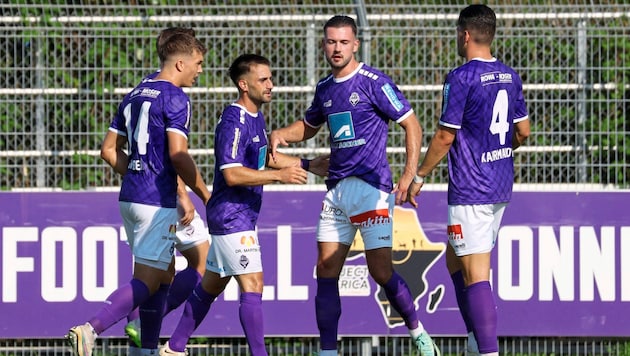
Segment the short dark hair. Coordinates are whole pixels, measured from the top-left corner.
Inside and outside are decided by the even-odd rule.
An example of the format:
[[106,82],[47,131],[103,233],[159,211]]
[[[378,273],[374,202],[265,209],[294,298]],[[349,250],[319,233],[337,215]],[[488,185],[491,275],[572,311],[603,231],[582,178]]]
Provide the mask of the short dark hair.
[[229,68],[228,72],[229,76],[234,84],[238,87],[238,82],[241,77],[245,74],[249,73],[250,67],[254,64],[260,64],[270,66],[270,61],[266,57],[256,54],[243,54],[236,58],[232,63]]
[[469,31],[474,41],[480,43],[489,45],[492,41],[495,35],[496,27],[496,16],[493,10],[488,6],[481,4],[475,4],[467,7],[462,10],[457,21],[457,26],[462,30]]
[[171,36],[175,34],[182,33],[188,34],[194,37],[196,34],[194,28],[174,27],[170,27],[160,31],[156,40],[156,50],[158,50]]
[[358,31],[356,23],[354,19],[348,16],[344,15],[335,15],[326,22],[323,29],[325,33],[327,28],[332,27],[336,28],[343,27],[351,27],[355,36],[357,36]]
[[207,52],[207,48],[195,37],[186,33],[174,33],[165,40],[158,48],[158,55],[162,63],[172,56],[178,54],[193,54],[195,50],[199,51],[202,55]]

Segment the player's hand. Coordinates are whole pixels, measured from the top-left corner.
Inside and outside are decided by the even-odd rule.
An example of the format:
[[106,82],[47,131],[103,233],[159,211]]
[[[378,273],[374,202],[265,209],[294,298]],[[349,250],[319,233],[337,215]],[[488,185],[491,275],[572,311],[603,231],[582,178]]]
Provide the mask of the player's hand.
[[276,162],[276,157],[277,147],[280,145],[284,146],[288,146],[288,144],[285,139],[281,136],[277,130],[273,130],[269,136],[269,144],[270,146],[272,159]]
[[413,178],[410,174],[403,174],[400,179],[400,180],[392,192],[395,194],[395,205],[401,205],[408,201],[408,191]]
[[329,168],[330,158],[330,154],[319,156],[310,161],[309,166],[309,171],[312,173],[322,177],[327,177]]
[[416,201],[416,197],[419,196],[422,187],[424,183],[414,183],[413,180],[410,186],[409,185],[408,194],[408,200],[411,205],[415,208],[419,207]]
[[190,199],[187,194],[185,195],[180,195],[178,201],[178,206],[177,204],[178,211],[179,217],[180,215],[179,223],[183,225],[189,225],[192,221],[194,217],[195,209],[194,205]]
[[289,167],[278,170],[278,172],[280,175],[280,180],[282,183],[293,184],[305,184],[307,181],[307,171],[299,167]]

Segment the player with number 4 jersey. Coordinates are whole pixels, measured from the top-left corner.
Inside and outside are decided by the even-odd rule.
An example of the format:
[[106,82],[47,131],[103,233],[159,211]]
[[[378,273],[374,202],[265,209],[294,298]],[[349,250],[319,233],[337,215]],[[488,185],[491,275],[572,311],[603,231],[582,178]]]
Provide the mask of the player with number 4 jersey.
[[410,204],[417,206],[415,198],[420,192],[424,179],[448,153],[448,212],[446,264],[452,279],[458,305],[468,333],[467,355],[498,356],[497,323],[497,311],[490,282],[490,255],[494,246],[504,211],[511,198],[514,179],[514,166],[513,151],[529,136],[530,126],[520,78],[515,71],[495,58],[491,52],[491,45],[496,29],[496,14],[488,6],[476,4],[466,7],[460,14],[457,24],[457,53],[466,59],[466,63],[450,72],[447,76],[443,89],[443,109],[439,124],[423,160],[408,191]]
[[512,142],[513,124],[528,119],[527,110],[523,96],[521,79],[515,71],[495,58],[489,59],[476,58],[449,73],[444,84],[443,95],[443,111],[438,125],[458,130],[457,138],[449,151],[449,175],[450,181],[448,197],[449,204],[484,204],[506,202],[510,200],[514,173],[513,166]]

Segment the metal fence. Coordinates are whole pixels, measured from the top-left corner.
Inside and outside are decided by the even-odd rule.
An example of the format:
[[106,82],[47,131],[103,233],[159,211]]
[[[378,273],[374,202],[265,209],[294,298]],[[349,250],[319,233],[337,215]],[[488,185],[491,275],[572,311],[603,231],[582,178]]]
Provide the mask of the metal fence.
[[[125,4],[103,0],[45,1],[10,0],[0,5],[0,189],[52,189],[79,190],[118,186],[120,179],[99,158],[100,143],[122,96],[158,66],[154,40],[159,30],[172,26],[192,27],[209,49],[198,85],[187,90],[193,102],[194,117],[189,145],[207,183],[212,181],[214,127],[223,108],[237,96],[226,73],[229,63],[240,53],[256,52],[271,58],[274,74],[274,101],[264,108],[269,130],[300,118],[309,104],[317,80],[328,72],[319,47],[323,22],[333,14],[349,14],[359,21],[362,43],[360,59],[390,75],[411,101],[424,129],[423,148],[427,146],[437,122],[441,105],[441,84],[450,69],[463,63],[455,51],[455,21],[462,5],[454,1],[402,1],[375,3],[357,0],[315,1],[243,0],[211,5],[203,1],[137,0]],[[524,189],[544,189],[561,185],[577,189],[626,188],[630,185],[630,116],[630,5],[603,1],[592,4],[520,0],[507,5],[502,1],[488,1],[498,14],[499,25],[494,46],[495,55],[521,73],[533,127],[531,138],[516,153],[516,181]],[[627,340],[509,338],[501,339],[502,352],[513,355],[630,355]],[[403,355],[411,351],[407,338],[344,338],[343,355]],[[55,355],[68,353],[59,339],[43,340],[0,340],[0,355]],[[304,355],[317,351],[316,339],[271,339],[270,355]],[[223,355],[246,354],[242,340],[227,339],[191,347],[191,355]],[[395,175],[399,173],[404,161],[403,133],[393,125],[388,150]],[[326,132],[321,132],[313,139],[286,152],[310,156],[326,151]],[[126,354],[126,340],[115,339],[99,340],[99,351],[107,355]],[[462,338],[437,338],[445,355],[459,354],[464,346]],[[446,165],[441,165],[427,181],[431,183],[446,183]]]
[[[518,356],[532,355],[541,356],[630,356],[630,344],[627,340],[613,339],[591,339],[569,338],[565,339],[531,338],[512,338],[499,338],[500,354]],[[343,356],[411,356],[416,354],[410,338],[392,337],[364,337],[362,338],[344,338],[340,344],[339,353]],[[55,356],[68,355],[69,348],[59,339],[47,340],[0,340],[0,356]],[[217,339],[194,339],[187,349],[190,356],[249,356],[247,345],[243,339],[229,338],[219,338]],[[293,356],[316,355],[319,349],[318,340],[311,338],[271,338],[266,341],[269,356]],[[107,356],[122,356],[128,354],[128,343],[126,339],[103,338],[98,340],[94,355]],[[466,346],[463,338],[439,337],[434,339],[443,356],[462,356]]]
[[[0,189],[45,188],[76,190],[119,185],[119,179],[98,157],[100,143],[120,99],[144,77],[158,67],[154,40],[160,29],[170,26],[193,27],[209,50],[198,86],[188,90],[194,105],[194,120],[190,144],[207,183],[213,181],[212,130],[223,108],[237,96],[225,71],[237,54],[253,51],[268,56],[273,64],[275,87],[274,101],[264,108],[270,130],[300,118],[308,106],[317,80],[328,72],[319,47],[323,22],[333,14],[348,14],[357,18],[361,33],[360,59],[390,75],[411,101],[424,129],[423,145],[425,149],[435,129],[441,106],[441,83],[450,69],[463,63],[455,51],[455,21],[462,5],[449,2],[429,2],[401,1],[379,4],[358,1],[233,1],[211,7],[200,1],[134,1],[124,5],[102,0],[50,3],[15,0],[0,5],[0,62]],[[630,185],[628,112],[630,103],[630,39],[628,35],[630,5],[601,2],[589,5],[517,1],[510,5],[490,2],[498,16],[499,25],[494,46],[495,55],[521,73],[533,125],[532,136],[516,153],[516,183],[531,184],[568,184],[578,187],[626,188]],[[388,148],[394,173],[398,175],[404,160],[403,132],[393,124]],[[326,152],[326,133],[323,129],[315,138],[289,151],[303,156]],[[446,183],[447,173],[444,163],[429,177],[429,182]]]

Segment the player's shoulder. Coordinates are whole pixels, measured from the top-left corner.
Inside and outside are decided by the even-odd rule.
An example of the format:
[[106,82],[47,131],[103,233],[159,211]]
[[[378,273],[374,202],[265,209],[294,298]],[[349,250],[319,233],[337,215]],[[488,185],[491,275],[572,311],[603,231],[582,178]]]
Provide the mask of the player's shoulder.
[[247,121],[247,117],[251,115],[245,108],[235,103],[232,103],[225,107],[221,115],[219,123],[224,125],[239,126],[244,126]]
[[138,96],[161,98],[169,97],[169,101],[173,97],[181,97],[187,100],[188,98],[183,89],[171,83],[172,82],[161,80],[145,79],[128,94],[133,97]]
[[473,59],[450,71],[447,76],[447,82],[458,82],[463,85],[467,84],[472,85],[484,83],[484,79],[488,76],[494,76],[495,73],[504,73],[508,72],[512,74],[513,70],[495,58],[491,60]]
[[320,79],[316,85],[317,88],[320,88],[334,82],[334,80],[332,74],[329,74],[329,75],[325,77]]
[[388,75],[381,71],[375,68],[363,63],[359,68],[357,74],[361,76],[369,79],[376,82],[383,81],[391,81],[391,79]]

